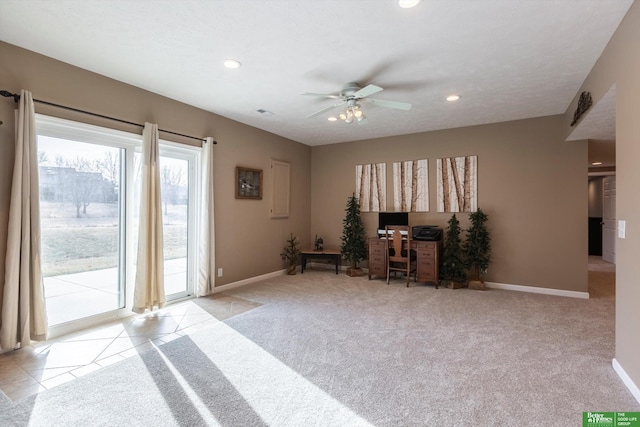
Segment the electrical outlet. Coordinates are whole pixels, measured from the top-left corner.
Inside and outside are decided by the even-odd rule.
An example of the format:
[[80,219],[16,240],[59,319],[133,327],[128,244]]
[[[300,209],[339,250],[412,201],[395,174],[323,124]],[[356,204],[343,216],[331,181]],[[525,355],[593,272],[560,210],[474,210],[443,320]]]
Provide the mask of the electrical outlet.
[[223,268],[218,268],[217,273],[217,277],[222,277],[223,275]]

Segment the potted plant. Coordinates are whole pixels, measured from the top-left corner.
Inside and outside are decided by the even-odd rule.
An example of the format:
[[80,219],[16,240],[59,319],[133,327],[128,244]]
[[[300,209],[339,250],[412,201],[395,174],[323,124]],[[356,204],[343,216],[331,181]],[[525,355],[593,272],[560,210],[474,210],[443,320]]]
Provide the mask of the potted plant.
[[300,252],[299,242],[297,238],[291,234],[290,238],[286,240],[287,245],[283,247],[282,253],[280,254],[282,259],[287,265],[287,274],[292,275],[296,274],[296,268],[298,259]]
[[471,269],[473,279],[469,281],[469,288],[483,290],[487,288],[482,278],[482,274],[486,273],[488,267],[490,262],[490,236],[486,227],[486,223],[488,216],[480,208],[477,211],[470,214],[471,227],[467,231],[467,237],[464,246],[464,251],[466,258],[467,267]]
[[347,274],[352,277],[364,275],[362,269],[357,265],[367,257],[366,234],[361,215],[359,202],[354,193],[348,200],[346,209],[346,215],[343,221],[343,234],[341,238],[342,243],[341,248],[342,257],[350,263],[350,267],[347,270]]
[[466,281],[466,275],[463,250],[460,237],[461,229],[455,214],[454,213],[449,221],[446,230],[444,242],[444,247],[440,270],[440,276],[444,285],[452,289],[462,288]]

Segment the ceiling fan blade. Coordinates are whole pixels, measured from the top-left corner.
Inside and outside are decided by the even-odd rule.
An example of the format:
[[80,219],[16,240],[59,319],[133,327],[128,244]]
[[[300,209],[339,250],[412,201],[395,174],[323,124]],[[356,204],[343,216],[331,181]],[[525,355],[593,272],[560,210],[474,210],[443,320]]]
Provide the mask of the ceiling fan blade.
[[364,101],[371,103],[384,107],[397,109],[407,111],[411,109],[412,105],[408,103],[395,101],[386,100],[373,98],[368,98]]
[[328,94],[310,93],[304,93],[301,95],[307,96],[324,97],[332,99],[338,99],[342,97],[340,95],[332,94]]
[[384,89],[380,87],[372,84],[370,84],[365,87],[355,92],[353,95],[356,98],[363,98],[379,92],[383,90]]
[[342,105],[346,102],[344,101],[337,103],[323,109],[315,112],[305,117],[307,118],[311,118],[319,115],[332,109]]

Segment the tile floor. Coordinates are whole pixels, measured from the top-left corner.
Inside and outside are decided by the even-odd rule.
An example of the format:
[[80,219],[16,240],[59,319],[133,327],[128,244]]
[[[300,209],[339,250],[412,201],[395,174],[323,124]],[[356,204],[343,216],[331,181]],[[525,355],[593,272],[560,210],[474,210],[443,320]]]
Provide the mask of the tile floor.
[[32,346],[0,355],[0,390],[9,398],[14,401],[43,391],[100,369],[127,358],[206,327],[212,323],[218,322],[257,307],[258,303],[219,293],[205,298],[193,299],[168,306],[156,312],[131,317],[94,328],[60,337],[44,343],[36,343]]

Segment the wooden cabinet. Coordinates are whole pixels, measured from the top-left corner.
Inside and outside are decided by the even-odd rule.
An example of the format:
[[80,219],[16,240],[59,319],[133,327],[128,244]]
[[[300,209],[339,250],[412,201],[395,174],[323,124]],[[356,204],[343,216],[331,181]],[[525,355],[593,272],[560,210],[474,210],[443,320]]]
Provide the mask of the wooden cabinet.
[[387,240],[372,238],[369,241],[368,261],[369,265],[368,270],[368,277],[370,280],[372,276],[382,276],[386,278],[387,248]]
[[[411,240],[411,248],[416,251],[417,261],[417,282],[431,282],[435,283],[436,290],[438,288],[439,274],[439,260],[441,248],[441,241],[423,241]],[[369,241],[369,270],[368,277],[377,276],[386,277],[387,269],[388,239],[371,238]]]
[[412,241],[412,246],[415,246],[417,254],[417,281],[422,282],[434,282],[436,289],[438,288],[439,274],[439,265],[440,241]]

